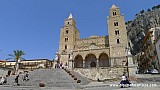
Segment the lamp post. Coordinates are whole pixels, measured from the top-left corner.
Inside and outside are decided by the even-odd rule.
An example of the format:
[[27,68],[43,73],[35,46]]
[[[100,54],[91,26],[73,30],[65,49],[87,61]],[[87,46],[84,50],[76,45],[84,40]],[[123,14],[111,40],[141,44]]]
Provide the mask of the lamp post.
[[127,75],[129,79],[129,74],[128,61],[128,54],[129,48],[128,47],[124,48],[126,49],[126,52],[127,56],[126,54],[127,64],[126,62],[127,68]]

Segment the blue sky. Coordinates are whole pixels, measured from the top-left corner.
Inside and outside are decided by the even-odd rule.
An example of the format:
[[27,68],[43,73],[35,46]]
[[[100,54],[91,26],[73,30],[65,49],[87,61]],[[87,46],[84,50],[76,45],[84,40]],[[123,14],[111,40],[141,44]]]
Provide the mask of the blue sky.
[[80,33],[81,38],[85,38],[90,36],[93,35],[103,36],[107,35],[107,25],[106,18],[109,14],[109,8],[114,4],[119,7],[120,7],[121,11],[125,16],[126,21],[135,19],[135,13],[139,13],[140,10],[144,9],[145,11],[153,6],[160,4],[160,0],[138,0],[138,2],[135,0],[0,0],[0,51],[0,60],[4,60],[8,58],[8,54],[12,54],[14,49],[15,50],[22,50],[27,54],[23,57],[26,59],[38,59],[42,58],[53,59],[55,55],[55,53],[58,49],[60,29],[63,25],[64,21],[64,19],[68,18],[70,12],[71,14],[72,12],[74,19],[76,20],[78,31],[79,29]]

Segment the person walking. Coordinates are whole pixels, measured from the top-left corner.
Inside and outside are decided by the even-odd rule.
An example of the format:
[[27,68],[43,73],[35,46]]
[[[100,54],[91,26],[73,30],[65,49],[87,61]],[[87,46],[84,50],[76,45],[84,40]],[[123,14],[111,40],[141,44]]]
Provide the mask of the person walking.
[[29,79],[29,73],[27,71],[25,75],[25,80],[28,81]]
[[0,81],[0,85],[3,85],[5,81],[5,78],[3,76]]
[[15,85],[16,83],[19,87],[20,84],[17,82],[19,82],[18,78],[19,80],[19,74],[18,74],[15,79]]

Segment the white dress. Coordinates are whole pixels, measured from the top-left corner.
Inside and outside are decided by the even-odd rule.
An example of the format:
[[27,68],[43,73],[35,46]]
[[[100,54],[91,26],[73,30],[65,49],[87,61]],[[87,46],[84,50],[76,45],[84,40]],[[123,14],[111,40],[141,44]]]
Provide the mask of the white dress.
[[126,80],[126,76],[122,76],[122,80],[125,81]]

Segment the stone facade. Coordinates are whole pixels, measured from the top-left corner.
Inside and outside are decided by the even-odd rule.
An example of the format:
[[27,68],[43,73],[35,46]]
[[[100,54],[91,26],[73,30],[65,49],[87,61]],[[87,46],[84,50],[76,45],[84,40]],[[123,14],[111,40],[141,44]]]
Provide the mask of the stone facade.
[[127,34],[124,18],[124,15],[120,15],[120,9],[114,5],[113,5],[110,10],[110,15],[107,19],[108,25],[108,32],[109,38],[110,54],[111,62],[113,62],[112,65],[122,65],[122,62],[126,62],[127,61],[125,57],[127,56],[126,49],[128,45]]
[[[113,68],[109,67],[111,68],[89,68],[91,69],[85,68],[87,69],[81,68],[75,68],[74,71],[79,73],[79,74],[92,80],[104,80],[115,79],[116,80],[121,79],[121,75],[123,74],[126,69],[126,67],[111,67]],[[129,70],[130,77],[135,78],[135,77],[134,74],[135,76],[134,70],[135,72],[135,67],[130,67]]]
[[[79,30],[76,27],[76,23],[71,13],[68,18],[64,22],[64,26],[61,28],[60,33],[59,50],[57,53],[56,58],[59,57],[56,60],[62,61],[64,64],[70,68],[78,68],[85,69],[92,68],[117,67],[125,67],[127,64],[127,53],[126,49],[128,45],[127,34],[125,24],[124,15],[120,15],[120,9],[114,5],[113,4],[109,11],[110,15],[109,13],[110,16],[107,17],[108,27],[108,36],[96,36],[94,35],[87,38],[85,38],[81,39]],[[123,74],[124,72],[124,68],[122,72]],[[97,70],[96,68],[94,71]]]

